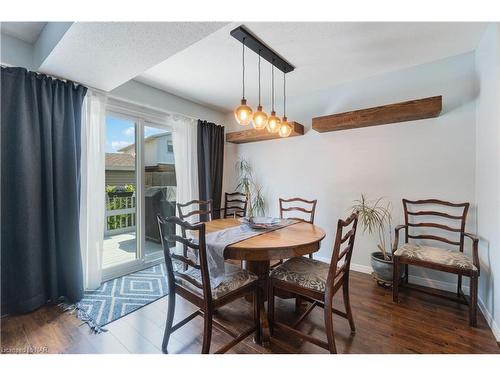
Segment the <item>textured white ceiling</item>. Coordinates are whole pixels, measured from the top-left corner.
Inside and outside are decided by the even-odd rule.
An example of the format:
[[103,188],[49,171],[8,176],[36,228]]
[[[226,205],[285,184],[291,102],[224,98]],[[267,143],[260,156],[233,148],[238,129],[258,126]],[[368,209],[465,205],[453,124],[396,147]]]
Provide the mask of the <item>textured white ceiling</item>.
[[30,44],[34,44],[38,38],[42,30],[47,23],[48,22],[1,22],[1,32],[26,42]]
[[[254,33],[294,65],[297,70],[287,75],[287,96],[300,95],[344,82],[413,66],[474,50],[486,25],[478,23],[299,23],[261,23],[244,24]],[[229,111],[237,105],[241,96],[241,44],[229,35],[230,30],[239,25],[233,22],[148,70],[135,79],[142,82],[203,104]],[[256,106],[257,96],[257,55],[247,49],[247,96],[250,105]],[[270,64],[262,61],[263,103],[270,103]],[[282,72],[276,72],[277,101],[282,101]]]
[[201,39],[225,25],[227,23],[203,22],[77,22],[72,25],[42,64],[39,71],[62,77],[107,91],[111,90]]

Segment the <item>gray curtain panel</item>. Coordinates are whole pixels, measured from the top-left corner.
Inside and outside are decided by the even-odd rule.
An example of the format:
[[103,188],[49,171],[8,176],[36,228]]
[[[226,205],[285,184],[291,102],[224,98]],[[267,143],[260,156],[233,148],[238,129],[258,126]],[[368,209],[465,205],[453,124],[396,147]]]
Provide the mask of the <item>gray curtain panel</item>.
[[29,312],[49,302],[56,302],[63,296],[72,302],[82,299],[83,291],[82,269],[79,234],[80,141],[82,104],[87,88],[19,68],[1,67],[1,311],[2,315]]
[[[212,199],[214,211],[213,218],[215,219],[220,217],[221,200],[222,192],[223,165],[224,157],[224,127],[206,121],[198,120],[198,128],[197,137],[199,194],[199,198],[202,200]],[[204,221],[208,220],[207,215],[200,215],[200,219]]]

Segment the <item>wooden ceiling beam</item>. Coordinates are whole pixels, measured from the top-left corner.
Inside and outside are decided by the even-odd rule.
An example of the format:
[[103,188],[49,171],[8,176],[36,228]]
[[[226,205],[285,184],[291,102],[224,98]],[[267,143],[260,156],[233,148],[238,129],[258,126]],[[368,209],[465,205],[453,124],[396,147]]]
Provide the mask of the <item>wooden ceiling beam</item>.
[[[278,133],[270,133],[265,129],[259,130],[255,129],[250,126],[250,129],[227,133],[226,136],[226,142],[238,144],[254,142],[281,138]],[[304,126],[296,122],[291,122],[293,128],[291,133],[289,137],[300,136],[304,135]]]
[[437,117],[440,113],[442,109],[442,96],[435,96],[426,98],[391,104],[386,105],[325,116],[312,118],[312,128],[319,132],[326,132],[351,129],[416,120]]

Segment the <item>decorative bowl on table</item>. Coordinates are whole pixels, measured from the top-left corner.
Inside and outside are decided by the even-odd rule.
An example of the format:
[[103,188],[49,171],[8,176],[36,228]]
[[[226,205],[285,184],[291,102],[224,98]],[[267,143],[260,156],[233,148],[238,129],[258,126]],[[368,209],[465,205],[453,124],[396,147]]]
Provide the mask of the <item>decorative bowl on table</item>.
[[269,229],[274,227],[280,224],[281,220],[281,219],[277,218],[267,217],[246,217],[241,220],[245,223],[248,224],[251,228],[256,229]]

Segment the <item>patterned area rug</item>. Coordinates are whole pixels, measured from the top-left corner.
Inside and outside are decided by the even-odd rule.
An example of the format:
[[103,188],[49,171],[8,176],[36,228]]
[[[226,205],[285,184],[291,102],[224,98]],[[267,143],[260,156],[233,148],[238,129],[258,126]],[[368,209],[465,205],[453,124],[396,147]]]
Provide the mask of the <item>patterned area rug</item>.
[[167,284],[165,264],[162,262],[161,264],[121,277],[105,282],[97,290],[85,291],[83,299],[75,306],[77,311],[78,317],[89,324],[92,329],[97,332],[101,332],[103,326],[128,314],[166,295],[168,291]]

